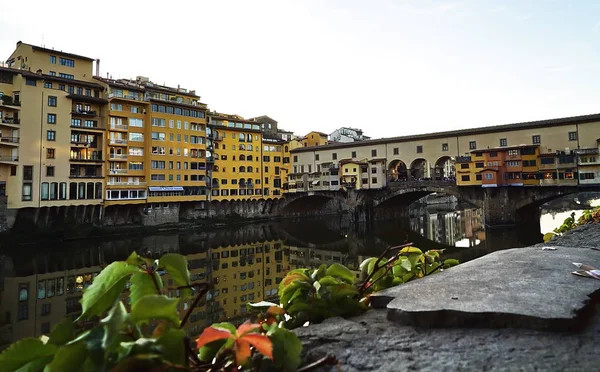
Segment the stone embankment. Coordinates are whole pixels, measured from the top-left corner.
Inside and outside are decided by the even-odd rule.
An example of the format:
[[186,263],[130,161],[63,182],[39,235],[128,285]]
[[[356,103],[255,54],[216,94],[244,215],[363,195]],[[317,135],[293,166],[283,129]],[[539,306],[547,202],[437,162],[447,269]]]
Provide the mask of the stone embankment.
[[412,370],[427,371],[464,370],[574,371],[595,370],[599,368],[598,352],[600,343],[600,311],[595,307],[600,295],[600,281],[570,274],[576,269],[572,262],[579,262],[600,267],[600,251],[590,248],[600,248],[600,224],[580,227],[546,244],[495,252],[432,276],[381,292],[372,302],[376,308],[359,317],[348,319],[334,318],[319,324],[296,330],[304,345],[304,358],[307,362],[316,360],[329,353],[337,356],[342,371],[403,371]]

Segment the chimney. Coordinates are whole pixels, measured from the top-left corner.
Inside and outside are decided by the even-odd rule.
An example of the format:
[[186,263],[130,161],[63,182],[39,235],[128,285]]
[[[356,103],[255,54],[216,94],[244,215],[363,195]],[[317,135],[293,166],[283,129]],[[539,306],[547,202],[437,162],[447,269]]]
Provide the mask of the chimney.
[[100,77],[100,59],[96,59],[96,76],[99,77]]

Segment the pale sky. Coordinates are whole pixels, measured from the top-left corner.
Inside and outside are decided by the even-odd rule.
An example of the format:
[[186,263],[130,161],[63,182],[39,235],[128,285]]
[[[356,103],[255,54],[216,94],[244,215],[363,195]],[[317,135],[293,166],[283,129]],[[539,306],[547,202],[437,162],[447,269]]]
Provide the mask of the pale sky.
[[153,6],[151,2],[105,0],[101,1],[31,0],[25,2],[2,0],[0,17],[0,60],[5,60],[20,41],[101,59],[101,74],[110,73],[113,78],[130,78],[142,74],[157,83],[194,89],[213,110],[250,117],[266,114],[279,121],[281,127],[301,135],[315,129],[328,133],[341,126],[359,127],[372,137],[385,137],[465,128],[600,112],[600,1],[572,0],[457,1],[401,0],[208,0],[160,2],[160,6]]

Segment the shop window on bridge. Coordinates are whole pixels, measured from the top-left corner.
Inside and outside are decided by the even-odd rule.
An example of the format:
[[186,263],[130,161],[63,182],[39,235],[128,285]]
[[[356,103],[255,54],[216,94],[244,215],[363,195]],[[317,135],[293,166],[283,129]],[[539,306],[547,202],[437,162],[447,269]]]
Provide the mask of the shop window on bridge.
[[[462,163],[461,165],[461,169],[468,169],[469,167],[469,163]],[[483,168],[483,163],[481,163],[482,165]]]
[[550,157],[543,157],[545,158],[541,158],[541,164],[545,164],[546,165],[551,164],[555,164],[555,162],[554,158]]
[[579,175],[579,179],[582,180],[591,180],[595,178],[595,174],[593,173],[580,173]]
[[[466,182],[469,181],[470,181],[470,176],[468,175],[462,175],[461,178],[461,180]],[[481,175],[477,175],[480,177],[481,177]]]
[[[477,174],[476,176],[476,180],[479,181],[483,180],[482,179],[482,175],[481,174]],[[468,179],[465,181],[469,181]]]

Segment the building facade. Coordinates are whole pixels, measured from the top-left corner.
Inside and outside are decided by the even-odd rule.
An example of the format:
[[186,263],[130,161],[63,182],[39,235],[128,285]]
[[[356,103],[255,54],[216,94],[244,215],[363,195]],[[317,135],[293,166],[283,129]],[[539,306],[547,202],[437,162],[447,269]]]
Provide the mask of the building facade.
[[329,141],[344,143],[367,140],[371,139],[371,137],[365,136],[361,129],[346,127],[342,127],[337,129],[329,135]]

